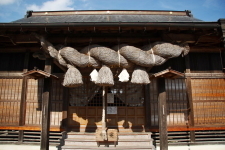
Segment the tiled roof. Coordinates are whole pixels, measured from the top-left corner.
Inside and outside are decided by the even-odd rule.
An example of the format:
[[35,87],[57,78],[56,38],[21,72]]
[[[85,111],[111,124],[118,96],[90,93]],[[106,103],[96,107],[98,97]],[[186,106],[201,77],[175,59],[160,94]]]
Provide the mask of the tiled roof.
[[29,13],[33,13],[24,18],[11,22],[14,23],[78,23],[99,23],[103,22],[104,23],[108,23],[113,22],[111,23],[118,22],[128,23],[145,22],[203,22],[200,20],[192,17],[183,12],[183,14],[174,13],[174,14],[170,13],[166,13],[164,12],[160,14],[154,13],[141,13],[138,10],[136,14],[134,10],[132,13],[125,13],[130,11],[123,11],[123,13],[85,13],[68,13],[66,14],[62,12],[61,15],[59,12],[55,13],[55,14],[51,12],[52,13],[42,12],[43,13],[39,14],[36,12],[31,12]]

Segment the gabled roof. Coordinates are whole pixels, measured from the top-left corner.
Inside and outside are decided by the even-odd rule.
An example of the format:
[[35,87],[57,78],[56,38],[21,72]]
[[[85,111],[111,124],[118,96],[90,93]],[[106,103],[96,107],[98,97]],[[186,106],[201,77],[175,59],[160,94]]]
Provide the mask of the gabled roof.
[[35,69],[28,71],[27,72],[22,74],[24,76],[30,76],[28,77],[36,79],[43,78],[49,78],[47,77],[58,79],[58,77],[47,72],[40,70],[36,68]]
[[144,10],[140,11],[136,10],[126,10],[121,11],[117,10],[97,10],[95,11],[28,11],[26,16],[24,18],[11,22],[14,23],[119,23],[117,22],[126,23],[135,23],[139,22],[140,23],[144,22],[148,23],[153,22],[202,22],[201,20],[194,18],[190,12],[191,11],[156,11]]
[[152,75],[151,78],[160,78],[158,77],[171,78],[171,79],[174,78],[172,79],[180,77],[184,77],[184,74],[175,70],[173,70],[169,68],[169,69],[164,70],[159,72]]

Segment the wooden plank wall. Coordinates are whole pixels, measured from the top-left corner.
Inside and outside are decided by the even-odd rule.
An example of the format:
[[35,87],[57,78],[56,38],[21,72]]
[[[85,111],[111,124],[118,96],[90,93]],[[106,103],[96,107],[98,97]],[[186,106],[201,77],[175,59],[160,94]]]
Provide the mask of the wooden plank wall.
[[51,108],[50,112],[51,124],[49,125],[54,126],[60,126],[62,120],[63,104],[64,99],[63,98],[63,87],[61,83],[63,82],[60,80],[52,80],[52,84],[51,99]]
[[[41,112],[42,112],[41,107],[42,94],[43,86],[43,80],[38,79],[40,80],[29,79],[28,82],[27,96],[26,114],[25,124],[28,125],[40,125],[41,123],[41,117],[42,119]],[[51,111],[50,115],[51,121],[51,126],[60,126],[62,119],[62,113],[63,93],[63,87],[60,80],[53,80],[52,84],[51,102]]]
[[[185,126],[188,122],[188,102],[186,92],[185,79],[166,79],[166,85],[167,105],[167,120],[168,126]],[[158,109],[157,104],[158,106],[158,102],[157,97],[158,99],[157,90],[157,85],[156,80],[152,80],[150,84],[150,89],[151,117],[151,126],[158,126]]]
[[21,99],[22,83],[22,78],[1,78],[0,81],[0,124],[3,125],[18,125],[19,123],[20,104]]
[[40,80],[28,79],[27,88],[28,86],[27,91],[26,108],[25,125],[40,125],[41,123],[41,117],[42,119],[41,110],[41,104],[42,96],[43,84],[43,80]]
[[194,108],[194,118],[195,126],[197,126],[202,125],[200,126],[208,125],[213,126],[225,124],[225,79],[191,79],[192,87],[193,106]]

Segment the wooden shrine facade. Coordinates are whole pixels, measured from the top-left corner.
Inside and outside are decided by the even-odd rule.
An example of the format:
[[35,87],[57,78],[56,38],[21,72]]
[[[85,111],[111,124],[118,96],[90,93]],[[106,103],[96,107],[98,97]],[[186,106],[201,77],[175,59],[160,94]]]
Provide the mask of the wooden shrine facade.
[[[225,67],[224,38],[225,23],[222,19],[216,22],[205,22],[196,20],[187,22],[181,20],[150,22],[133,22],[129,20],[124,22],[100,22],[96,21],[84,22],[41,22],[26,22],[0,23],[0,107],[0,130],[19,130],[22,139],[23,131],[40,131],[42,121],[42,96],[44,85],[43,79],[34,79],[21,75],[35,67],[41,70],[45,69],[45,60],[38,59],[33,57],[33,53],[41,51],[39,40],[35,38],[32,33],[38,33],[43,35],[55,45],[59,44],[76,48],[78,50],[91,43],[95,43],[109,47],[111,47],[119,43],[127,43],[135,46],[140,47],[150,42],[163,41],[171,43],[180,43],[184,42],[188,43],[190,47],[190,51],[188,55],[184,57],[180,56],[169,60],[161,66],[155,66],[148,71],[149,76],[166,69],[171,68],[184,74],[184,77],[165,79],[166,103],[167,121],[168,131],[187,131],[210,130],[225,130],[225,84],[224,65]],[[50,93],[50,131],[92,131],[101,126],[101,110],[102,106],[100,93],[101,88],[91,83],[89,75],[93,69],[90,68],[85,69],[79,68],[83,76],[84,85],[79,88],[66,88],[62,86],[62,82],[65,68],[61,67],[57,62],[53,62],[52,74],[58,77],[58,80],[52,79]],[[150,131],[155,132],[159,132],[158,89],[157,79],[152,78],[150,84],[146,85],[137,85],[129,83],[123,83],[118,81],[117,75],[120,69],[112,69],[115,79],[115,85],[107,89],[108,93],[114,94],[113,102],[108,102],[107,106],[117,111],[107,115],[107,126],[121,130],[128,129],[134,132]],[[189,10],[182,12],[173,12],[173,16],[186,17],[191,17]],[[46,15],[42,12],[28,12],[27,18],[33,18]],[[82,15],[93,15],[94,12],[104,16],[104,11],[97,12],[93,11],[81,11]],[[48,12],[49,18],[53,16],[58,16],[60,12]],[[165,11],[157,11],[158,15],[163,15],[168,16],[169,12]],[[147,15],[154,15],[153,11],[146,11]],[[116,12],[121,14],[126,15],[126,12]],[[72,12],[68,11],[66,15],[71,15]],[[113,11],[114,15],[118,15]],[[136,13],[132,11],[128,13]]]

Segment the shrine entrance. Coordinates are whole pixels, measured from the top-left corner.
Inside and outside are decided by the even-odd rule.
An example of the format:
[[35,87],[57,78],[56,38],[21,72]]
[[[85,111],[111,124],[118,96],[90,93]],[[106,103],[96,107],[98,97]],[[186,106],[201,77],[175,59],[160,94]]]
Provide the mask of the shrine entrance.
[[[123,83],[116,80],[114,86],[108,87],[106,89],[106,96],[105,94],[106,102],[106,128],[117,129],[122,132],[125,128],[131,132],[136,132],[134,131],[140,132],[145,130],[145,119],[144,96],[144,86],[142,85],[127,83]],[[83,132],[95,132],[96,128],[101,128],[102,124],[102,108],[103,104],[102,95],[102,87],[98,86],[86,78],[83,81],[85,85],[78,87],[70,89],[70,93],[68,117],[69,121],[68,120],[69,127],[72,131]]]

